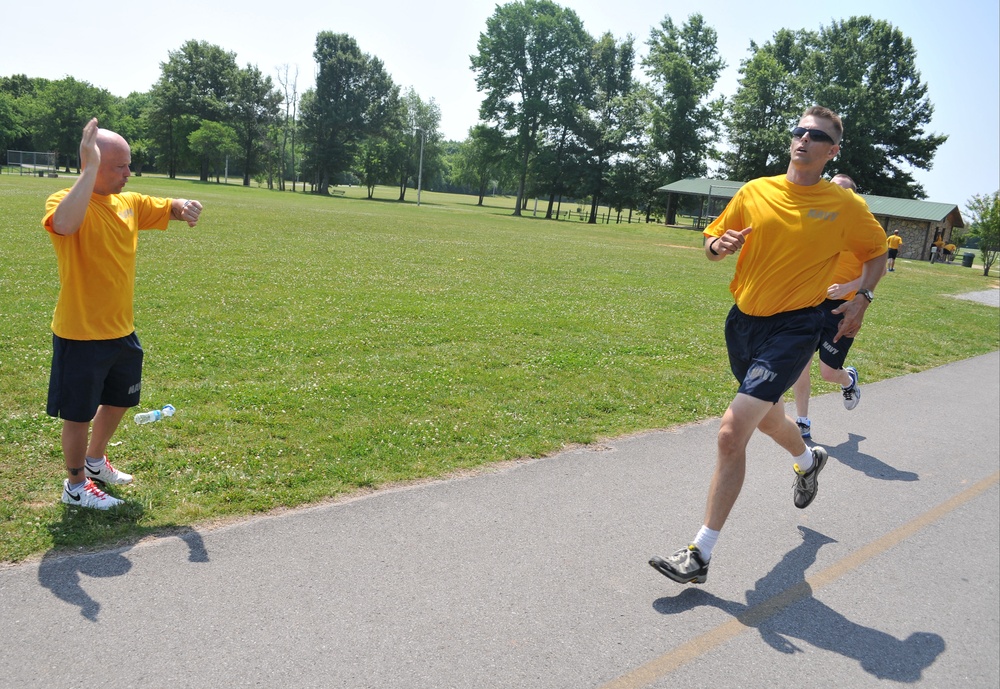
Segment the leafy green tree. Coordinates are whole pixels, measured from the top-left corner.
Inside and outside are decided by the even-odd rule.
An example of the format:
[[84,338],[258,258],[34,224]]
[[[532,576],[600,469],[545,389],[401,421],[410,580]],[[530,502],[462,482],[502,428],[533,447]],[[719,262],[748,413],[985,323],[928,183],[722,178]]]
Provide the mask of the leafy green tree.
[[[655,99],[652,105],[652,146],[665,156],[664,163],[666,174],[663,184],[686,178],[705,176],[721,121],[722,101],[708,99],[722,71],[726,65],[717,52],[717,32],[705,23],[703,16],[695,12],[682,27],[677,27],[668,15],[657,29],[653,29],[648,42],[649,52],[643,62]],[[668,223],[673,221],[673,209],[668,209]]]
[[428,188],[427,181],[432,178],[440,167],[440,151],[442,138],[438,130],[441,117],[440,109],[433,99],[425,103],[413,88],[409,88],[402,95],[396,122],[391,127],[398,133],[389,134],[388,138],[394,142],[392,163],[395,168],[395,176],[399,189],[399,201],[404,201],[407,185],[417,186],[422,177],[423,188]]
[[[751,42],[752,57],[741,64],[739,87],[734,97],[729,100],[725,121],[729,147],[722,155],[723,175],[731,180],[747,180],[780,174],[787,169],[789,139],[788,124],[795,121],[801,113],[800,104],[803,98],[795,92],[794,83],[785,65],[771,50],[760,50]],[[787,43],[792,36],[791,32],[783,31],[775,35],[775,43]]]
[[613,161],[629,152],[638,135],[640,109],[635,101],[633,74],[635,56],[633,39],[629,37],[618,43],[610,33],[606,33],[594,43],[591,70],[593,97],[586,122],[584,145],[588,151],[585,166],[585,184],[582,191],[592,199],[588,223],[596,223],[598,207],[606,195]]
[[754,55],[744,64],[741,82],[727,121],[731,152],[725,156],[728,177],[744,180],[785,170],[789,141],[787,133],[808,106],[819,103],[839,113],[844,121],[845,131],[840,154],[830,167],[831,172],[845,171],[870,194],[906,198],[925,198],[923,187],[915,181],[908,169],[930,169],[935,153],[948,137],[925,133],[934,111],[916,65],[916,54],[911,41],[888,22],[867,17],[854,17],[834,23],[815,32],[781,30],[764,46],[750,45]]
[[398,106],[399,90],[388,75],[379,59],[362,52],[354,38],[346,34],[322,32],[317,35],[314,53],[318,68],[315,87],[303,97],[302,110],[303,139],[307,144],[307,163],[313,175],[318,193],[326,194],[335,177],[349,169],[355,158],[360,143],[368,136],[385,132],[391,122]]
[[480,107],[480,118],[487,123],[496,122],[501,130],[514,133],[520,164],[520,178],[514,215],[520,216],[525,197],[529,160],[535,152],[540,132],[553,121],[562,97],[575,91],[568,82],[585,79],[591,40],[577,14],[548,0],[524,0],[497,7],[493,15],[487,19],[486,31],[480,34],[477,54],[471,56],[471,68],[476,74],[477,89],[486,95]]
[[946,136],[925,133],[925,129],[930,123],[934,109],[927,96],[927,86],[916,67],[916,52],[911,41],[889,22],[865,16],[834,22],[815,34],[816,43],[806,58],[798,78],[807,102],[823,104],[840,114],[845,124],[845,135],[836,168],[850,174],[868,193],[901,198],[926,198],[923,188],[907,169],[929,169],[936,150],[947,140]]
[[989,272],[1000,255],[1000,190],[991,194],[975,195],[966,203],[967,211],[971,218],[970,235],[978,237],[980,241],[979,247],[984,267],[984,276],[989,276]]
[[278,124],[280,108],[283,98],[282,94],[273,88],[273,82],[269,76],[264,76],[256,66],[248,64],[245,69],[237,70],[231,91],[232,107],[230,119],[239,144],[243,170],[243,186],[250,186],[250,177],[258,171],[262,147],[269,141],[268,134],[271,126]]
[[37,150],[55,151],[58,155],[67,173],[74,163],[79,171],[79,146],[82,129],[90,118],[97,117],[102,128],[116,129],[116,97],[107,91],[70,77],[51,81],[38,90],[31,113],[30,129]]
[[189,135],[189,148],[202,161],[202,165],[215,179],[219,183],[219,171],[228,157],[235,157],[240,154],[241,148],[237,133],[233,128],[225,124],[208,120],[203,120],[199,128]]
[[501,182],[509,175],[510,161],[508,153],[510,149],[509,142],[501,131],[483,124],[478,124],[471,128],[469,138],[461,144],[453,162],[452,178],[455,183],[470,186],[478,197],[477,205],[482,206],[485,197],[491,186]]
[[[171,178],[175,177],[181,166],[190,161],[189,136],[205,120],[225,123],[229,121],[232,100],[231,89],[238,71],[235,54],[207,42],[190,40],[183,44],[179,50],[169,52],[168,62],[161,64],[161,76],[150,92],[151,102],[147,115],[149,130],[147,136],[154,142],[164,157],[168,174]],[[200,170],[201,181],[208,181],[208,170],[203,165]]]
[[0,90],[0,155],[4,155],[14,142],[21,138],[27,132],[21,123],[22,119],[15,99],[10,93]]
[[396,142],[385,137],[376,135],[368,137],[359,144],[353,168],[353,172],[366,188],[368,200],[373,198],[375,187],[384,180],[392,177],[394,170],[392,149]]

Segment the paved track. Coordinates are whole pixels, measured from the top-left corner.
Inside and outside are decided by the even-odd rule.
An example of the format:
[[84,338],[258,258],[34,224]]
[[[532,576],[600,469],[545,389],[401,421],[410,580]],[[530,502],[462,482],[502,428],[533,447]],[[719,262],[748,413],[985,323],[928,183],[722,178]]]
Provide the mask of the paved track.
[[474,476],[376,493],[368,497],[151,541],[113,552],[53,558],[0,570],[0,688],[368,687],[413,689],[447,687],[750,687],[984,687],[1000,686],[1000,352],[864,387],[857,410],[845,412],[837,393],[811,402],[816,438],[832,454],[816,502],[804,512],[793,508],[791,462],[765,437],[752,440],[747,482],[715,553],[707,585],[681,587],[656,573],[645,560],[684,545],[700,525],[718,420],[614,440]]

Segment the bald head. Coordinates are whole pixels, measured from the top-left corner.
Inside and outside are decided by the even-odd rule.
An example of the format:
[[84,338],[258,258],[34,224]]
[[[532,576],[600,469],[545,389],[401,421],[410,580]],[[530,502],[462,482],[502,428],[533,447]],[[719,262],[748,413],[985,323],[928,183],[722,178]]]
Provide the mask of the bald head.
[[105,195],[120,193],[124,187],[130,175],[129,167],[131,162],[130,147],[124,138],[115,132],[104,129],[97,129],[96,144],[101,154],[101,159],[94,191],[99,194]]

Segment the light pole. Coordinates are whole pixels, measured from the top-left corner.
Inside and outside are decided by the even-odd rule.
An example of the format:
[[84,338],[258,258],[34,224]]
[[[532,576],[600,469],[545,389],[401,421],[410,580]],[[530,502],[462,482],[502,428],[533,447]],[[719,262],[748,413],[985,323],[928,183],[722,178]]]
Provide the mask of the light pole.
[[418,176],[417,202],[418,208],[421,203],[422,173],[422,165],[424,145],[425,133],[421,127],[414,127],[415,131],[419,131],[421,135],[421,142],[419,159]]

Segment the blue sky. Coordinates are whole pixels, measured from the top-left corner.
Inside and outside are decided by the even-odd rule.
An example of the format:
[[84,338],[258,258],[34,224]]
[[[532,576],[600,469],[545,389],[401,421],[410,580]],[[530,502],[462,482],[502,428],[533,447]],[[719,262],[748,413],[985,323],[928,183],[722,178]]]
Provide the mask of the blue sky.
[[[474,0],[427,0],[422,3],[384,0],[370,5],[362,2],[290,3],[283,5],[258,0],[224,3],[207,0],[173,0],[169,3],[134,0],[106,12],[77,1],[53,0],[46,3],[21,3],[5,9],[5,35],[0,57],[0,75],[19,74],[56,79],[69,75],[121,95],[148,90],[160,75],[160,64],[187,40],[205,40],[235,53],[240,66],[250,63],[274,77],[279,66],[297,67],[299,93],[312,86],[315,66],[312,55],[316,33],[323,30],[352,34],[364,51],[382,59],[397,85],[414,88],[424,100],[435,99],[442,112],[442,132],[447,138],[462,139],[477,119],[480,98],[468,60],[497,3]],[[736,91],[740,61],[747,58],[750,42],[765,43],[781,28],[815,30],[836,20],[864,14],[889,21],[914,42],[919,69],[936,112],[928,131],[949,135],[929,171],[914,171],[932,201],[957,204],[963,211],[970,196],[1000,190],[1000,11],[996,0],[953,0],[945,4],[926,0],[844,1],[819,5],[721,0],[700,7],[680,0],[568,0],[558,3],[575,10],[592,36],[611,31],[618,39],[632,33],[641,56],[651,29],[669,14],[677,25],[698,10],[719,34],[719,51],[728,64],[717,91],[728,96]],[[35,27],[34,31],[13,31],[11,27]]]

